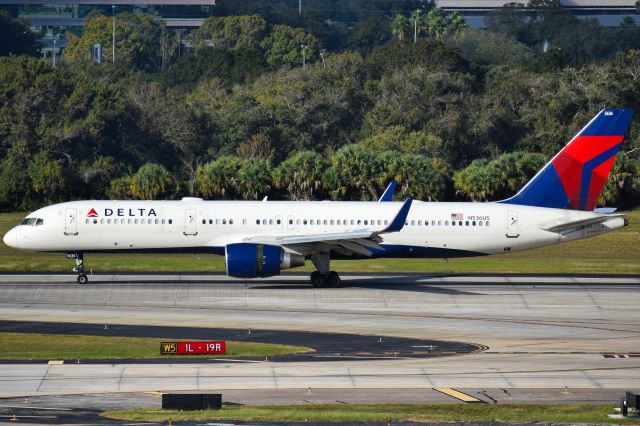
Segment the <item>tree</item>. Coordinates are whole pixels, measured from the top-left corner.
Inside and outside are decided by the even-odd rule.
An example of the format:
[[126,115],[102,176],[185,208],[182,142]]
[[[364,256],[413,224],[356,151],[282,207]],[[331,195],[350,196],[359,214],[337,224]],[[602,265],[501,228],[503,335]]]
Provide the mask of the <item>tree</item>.
[[408,24],[406,17],[400,14],[396,14],[392,22],[391,26],[391,30],[394,36],[401,42],[405,41]]
[[32,31],[28,22],[22,19],[15,19],[9,15],[6,11],[0,9],[0,56],[8,56],[25,54],[30,55],[37,55],[40,46],[37,40],[40,35]]
[[[163,49],[159,49],[161,29],[159,22],[144,14],[121,13],[116,15],[116,60],[126,66],[131,66],[142,70],[155,71],[161,69]],[[112,18],[97,14],[87,18],[82,36],[78,37],[71,33],[67,33],[68,45],[63,51],[63,58],[69,61],[76,62],[89,61],[91,57],[91,46],[96,43],[101,43],[103,47],[104,60],[110,59],[112,48]]]
[[458,35],[465,31],[469,26],[465,19],[463,15],[456,11],[449,15],[448,20],[448,32],[451,34]]
[[320,191],[322,184],[322,176],[326,167],[326,163],[321,155],[313,151],[301,151],[296,153],[278,165],[272,172],[273,183],[276,189],[286,190],[288,198],[292,200],[311,200],[317,197]]
[[303,50],[307,62],[313,62],[318,54],[319,44],[317,38],[313,35],[299,28],[295,28],[285,25],[274,25],[269,36],[265,38],[261,44],[262,48],[265,49],[266,61],[270,66],[275,67],[285,64],[293,65],[302,64],[303,60]]
[[237,157],[229,156],[221,156],[217,160],[205,164],[200,167],[197,172],[197,183],[200,194],[207,198],[221,197],[222,198],[232,198],[235,193],[235,189],[237,182],[236,175],[240,167],[241,163]]
[[444,12],[441,8],[435,7],[428,12],[426,20],[427,30],[429,34],[437,40],[441,40],[447,33],[448,29],[448,25],[446,16]]
[[272,181],[271,178],[271,164],[267,160],[251,159],[241,163],[241,167],[237,172],[237,191],[239,196],[246,200],[255,200],[267,195],[271,188]]
[[413,44],[417,43],[417,40],[424,27],[423,22],[424,19],[422,14],[422,10],[418,9],[412,11],[409,19],[413,27]]
[[251,136],[247,142],[239,145],[236,149],[236,153],[241,160],[255,159],[272,160],[275,155],[275,151],[271,143],[269,136],[265,132],[261,132]]
[[331,166],[325,174],[323,181],[323,186],[329,191],[332,198],[337,198],[345,196],[349,199],[359,199],[364,200],[377,199],[379,194],[375,183],[380,171],[379,162],[377,156],[371,151],[360,145],[352,144],[343,147],[334,154],[331,158]]
[[151,200],[168,193],[173,185],[173,178],[165,168],[161,165],[153,163],[147,163],[141,167],[131,178],[131,193],[136,199]]

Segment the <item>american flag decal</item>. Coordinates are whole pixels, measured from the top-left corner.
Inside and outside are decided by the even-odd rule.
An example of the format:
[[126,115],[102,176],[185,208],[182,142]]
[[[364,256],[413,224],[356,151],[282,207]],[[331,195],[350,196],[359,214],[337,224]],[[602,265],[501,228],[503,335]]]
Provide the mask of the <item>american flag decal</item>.
[[452,213],[451,216],[451,220],[462,220],[464,219],[464,215],[461,213]]

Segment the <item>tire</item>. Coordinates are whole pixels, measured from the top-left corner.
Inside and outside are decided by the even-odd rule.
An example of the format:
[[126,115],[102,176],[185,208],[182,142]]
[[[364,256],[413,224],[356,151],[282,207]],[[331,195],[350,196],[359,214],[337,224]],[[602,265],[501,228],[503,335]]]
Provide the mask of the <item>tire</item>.
[[82,274],[77,277],[77,283],[81,285],[87,284],[88,283],[88,279],[87,275],[83,274]]
[[335,288],[339,288],[341,283],[341,280],[338,274],[334,271],[330,271],[328,275],[325,280],[327,288],[328,287]]
[[314,288],[321,288],[325,287],[325,284],[326,280],[324,276],[317,271],[314,271],[311,275],[311,282]]

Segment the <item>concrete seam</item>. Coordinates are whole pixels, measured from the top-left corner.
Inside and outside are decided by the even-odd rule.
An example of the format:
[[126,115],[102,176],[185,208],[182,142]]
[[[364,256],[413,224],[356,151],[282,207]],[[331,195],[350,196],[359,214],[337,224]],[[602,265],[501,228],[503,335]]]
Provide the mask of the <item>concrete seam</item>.
[[421,370],[427,382],[429,387],[432,388],[434,387],[434,384],[429,377],[425,369],[423,368],[421,368]]
[[384,304],[385,308],[388,308],[388,305],[387,300],[385,295],[385,291],[382,289],[380,290],[381,294]]
[[40,285],[37,290],[35,295],[34,296],[32,303],[35,304],[36,304],[41,292],[44,286]]
[[196,389],[199,390],[200,390],[199,380],[200,372],[200,367],[197,368],[196,379]]
[[509,387],[513,388],[514,387],[512,383],[508,379],[499,369],[496,369],[496,370],[501,377],[509,386]]
[[123,367],[121,371],[121,373],[119,378],[118,387],[119,392],[121,388],[122,377],[123,379],[124,371],[125,371],[127,367]]
[[592,383],[598,388],[602,388],[601,384],[600,384],[594,379],[584,370],[580,370],[581,373]]
[[346,369],[348,370],[349,377],[352,383],[353,388],[356,388],[356,384],[354,379],[351,373],[350,368]]
[[108,300],[110,296],[112,285],[113,284],[109,284],[109,285],[107,288],[107,292],[106,292],[103,304],[103,306],[107,306]]
[[[174,292],[174,301],[173,305],[176,306],[177,306],[177,299],[178,289],[178,285],[176,284]],[[180,275],[179,278],[180,280]]]
[[276,375],[274,367],[271,368],[272,372],[272,375],[274,383],[275,388],[278,388],[278,384]]
[[[527,309],[530,309],[530,306],[529,306],[520,290],[516,284],[511,284],[512,286],[516,291],[520,297],[524,305]],[[508,281],[508,278],[507,279]]]
[[44,374],[39,384],[37,390],[36,388],[36,393],[38,392],[47,376],[50,368],[50,366],[48,366],[47,369]]
[[594,304],[598,309],[603,309],[597,302],[588,289],[584,284],[580,284],[580,285],[589,297]]

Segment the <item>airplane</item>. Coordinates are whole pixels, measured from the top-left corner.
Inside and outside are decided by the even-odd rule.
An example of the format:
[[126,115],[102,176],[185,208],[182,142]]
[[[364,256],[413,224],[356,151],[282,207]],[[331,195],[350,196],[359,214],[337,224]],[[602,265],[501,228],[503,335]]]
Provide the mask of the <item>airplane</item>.
[[207,201],[200,198],[189,197],[174,201],[129,201],[99,200],[66,202],[45,207],[30,214],[3,237],[7,246],[26,250],[64,253],[76,262],[77,283],[85,285],[88,281],[84,264],[84,253],[113,252],[166,252],[213,253],[225,256],[226,273],[233,277],[250,278],[275,276],[284,270],[304,265],[309,259],[317,269],[310,275],[313,287],[339,287],[342,279],[330,267],[331,258],[380,258],[385,257],[452,258],[488,255],[530,249],[600,235],[628,225],[628,220],[612,208],[596,209],[596,202],[602,191],[633,114],[630,109],[603,109],[513,197],[495,202],[423,202],[408,198],[401,202],[393,202],[394,181],[378,202],[350,201]]

